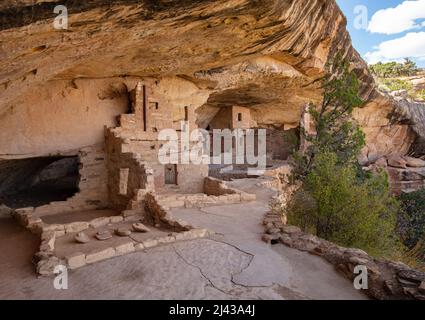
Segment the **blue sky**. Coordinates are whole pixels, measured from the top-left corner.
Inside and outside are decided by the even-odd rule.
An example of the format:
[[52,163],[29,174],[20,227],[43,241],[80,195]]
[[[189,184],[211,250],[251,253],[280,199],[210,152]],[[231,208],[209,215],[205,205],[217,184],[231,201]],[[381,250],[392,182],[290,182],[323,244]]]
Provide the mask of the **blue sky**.
[[404,57],[409,57],[416,61],[419,66],[425,67],[425,0],[337,0],[340,7],[346,16],[348,21],[348,29],[352,38],[353,44],[367,62],[372,63],[379,61],[402,61]]

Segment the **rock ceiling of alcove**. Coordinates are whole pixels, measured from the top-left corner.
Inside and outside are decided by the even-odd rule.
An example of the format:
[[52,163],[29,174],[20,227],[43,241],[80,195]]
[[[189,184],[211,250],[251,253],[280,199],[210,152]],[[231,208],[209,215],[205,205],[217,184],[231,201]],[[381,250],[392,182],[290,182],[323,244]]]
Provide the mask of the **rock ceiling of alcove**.
[[[212,91],[208,104],[215,107],[236,104],[267,110],[295,111],[291,118],[299,117],[300,103],[318,99],[320,95],[317,80],[322,74],[324,63],[330,50],[341,47],[354,63],[365,83],[370,84],[371,80],[364,63],[352,48],[349,36],[345,29],[345,20],[334,1],[316,0],[231,0],[225,1],[197,0],[139,1],[133,0],[55,1],[5,0],[0,6],[0,113],[14,105],[30,88],[48,85],[48,81],[58,79],[93,78],[131,75],[160,77],[169,76],[181,76]],[[53,9],[56,4],[66,5],[70,14],[69,29],[65,31],[55,30],[52,26],[54,16]]]

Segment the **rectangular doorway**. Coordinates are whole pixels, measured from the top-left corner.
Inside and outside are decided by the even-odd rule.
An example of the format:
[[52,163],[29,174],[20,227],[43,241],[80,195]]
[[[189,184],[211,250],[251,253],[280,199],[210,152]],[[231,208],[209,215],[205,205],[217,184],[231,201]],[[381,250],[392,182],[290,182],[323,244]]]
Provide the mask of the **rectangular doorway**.
[[168,164],[164,166],[165,170],[165,184],[168,185],[177,185],[177,165],[175,164]]

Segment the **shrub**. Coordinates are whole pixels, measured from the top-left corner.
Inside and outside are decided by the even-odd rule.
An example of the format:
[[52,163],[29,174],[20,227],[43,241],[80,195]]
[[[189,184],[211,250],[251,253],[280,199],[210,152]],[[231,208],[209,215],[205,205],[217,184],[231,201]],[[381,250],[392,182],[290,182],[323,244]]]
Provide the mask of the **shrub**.
[[356,166],[339,164],[337,154],[329,152],[316,154],[314,167],[305,179],[303,188],[296,193],[291,202],[288,209],[288,220],[290,224],[298,225],[308,232],[314,233],[318,236],[344,246],[361,248],[373,255],[389,255],[398,247],[397,238],[394,233],[396,223],[397,203],[389,194],[387,178],[385,174],[370,175],[359,179]]
[[389,91],[395,91],[404,90],[409,91],[413,89],[413,85],[409,82],[403,80],[397,79],[381,79],[381,81],[384,85],[384,86],[388,88]]
[[[401,195],[399,198],[401,208],[398,221],[398,230],[405,245],[410,249],[412,249],[417,246],[420,241],[425,245],[425,188],[418,191]],[[422,256],[425,256],[425,248],[423,248]]]

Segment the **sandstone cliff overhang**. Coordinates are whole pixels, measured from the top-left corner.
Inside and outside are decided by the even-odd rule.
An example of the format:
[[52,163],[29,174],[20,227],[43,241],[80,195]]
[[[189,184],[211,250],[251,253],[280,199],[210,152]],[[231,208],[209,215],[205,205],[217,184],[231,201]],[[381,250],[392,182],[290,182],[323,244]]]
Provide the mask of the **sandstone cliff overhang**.
[[[366,132],[371,151],[383,155],[393,152],[406,153],[415,133],[402,123],[390,123],[388,115],[395,109],[393,103],[379,95],[365,63],[353,48],[346,27],[346,20],[334,0],[264,0],[260,1],[240,0],[214,1],[209,0],[185,1],[168,0],[154,1],[118,0],[71,1],[5,0],[0,5],[0,120],[6,112],[13,112],[29,101],[36,105],[35,93],[44,90],[49,97],[62,93],[47,89],[56,86],[59,81],[67,81],[74,87],[77,79],[104,79],[126,77],[147,77],[185,80],[186,85],[174,85],[172,95],[191,89],[191,96],[198,97],[197,122],[202,127],[208,124],[221,107],[236,105],[251,107],[257,126],[289,129],[299,126],[303,106],[310,102],[320,102],[320,82],[326,61],[339,50],[350,60],[362,83],[362,96],[367,102],[358,117]],[[69,30],[54,30],[53,25],[55,5],[66,5],[69,16]]]

